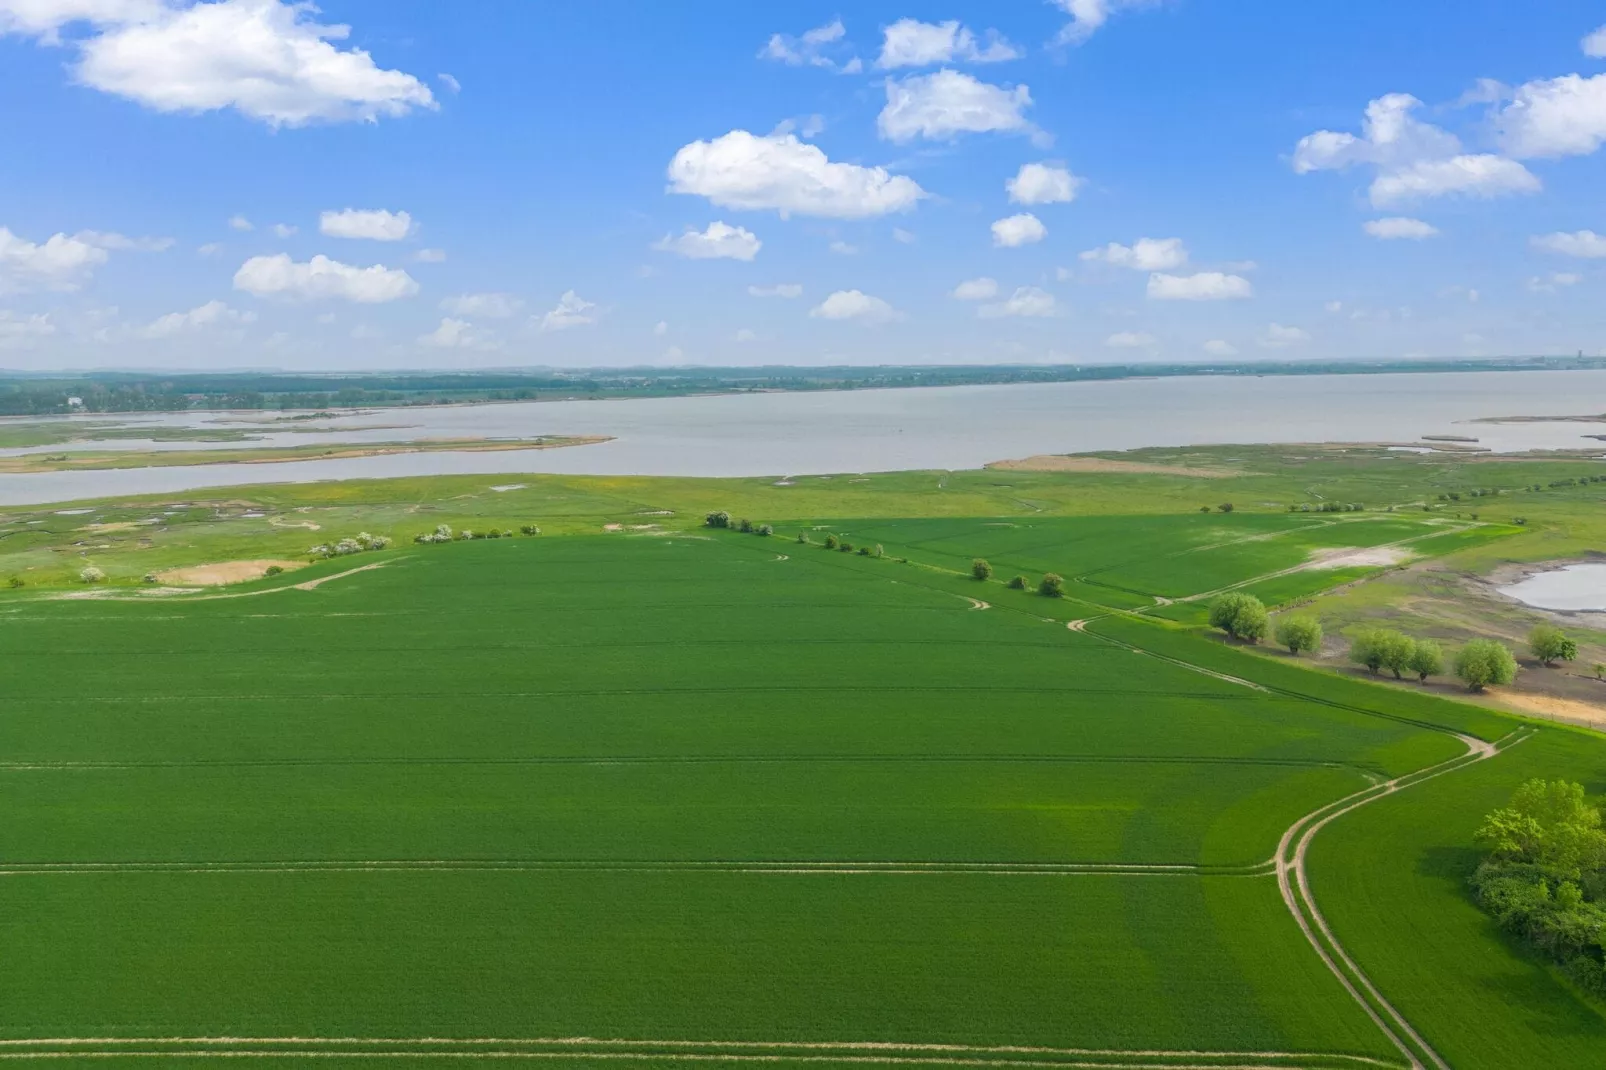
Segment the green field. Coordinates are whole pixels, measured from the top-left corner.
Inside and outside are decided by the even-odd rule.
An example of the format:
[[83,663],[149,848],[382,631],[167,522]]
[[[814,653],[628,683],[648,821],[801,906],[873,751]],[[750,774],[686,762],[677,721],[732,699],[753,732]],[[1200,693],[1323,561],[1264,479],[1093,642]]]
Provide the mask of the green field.
[[[1233,648],[1180,624],[1201,602],[1163,602],[1234,586],[1296,600],[1377,570],[1299,570],[1330,549],[1407,545],[1419,553],[1483,554],[1539,534],[1430,513],[1315,516],[1280,509],[853,519],[857,485],[810,493],[767,539],[659,520],[654,496],[619,480],[532,486],[520,513],[575,534],[391,548],[209,593],[155,596],[115,585],[90,598],[40,585],[0,595],[0,1057],[149,1063],[214,1057],[452,1066],[467,1057],[669,1065],[686,1061],[1334,1068],[1444,1061],[1457,1068],[1606,1065],[1606,1019],[1553,970],[1498,933],[1466,892],[1471,830],[1527,776],[1566,776],[1606,790],[1606,743],[1565,729],[1513,735],[1522,723],[1485,708],[1309,669]],[[1280,892],[1284,833],[1348,795],[1373,801],[1325,826],[1310,846],[1310,901],[1380,995],[1423,1039],[1398,1047],[1328,968]],[[243,521],[198,501],[174,512],[209,554],[265,555]],[[362,508],[426,530],[447,506],[380,502],[376,483]],[[1012,573],[1066,575],[1068,598],[1053,600],[1002,585]],[[885,548],[882,558],[824,551],[825,532]],[[68,521],[149,514],[152,503],[120,503]],[[600,533],[599,517],[638,517],[638,532]],[[1474,762],[1466,740],[1511,744]],[[997,570],[986,585],[967,577],[978,555]]]

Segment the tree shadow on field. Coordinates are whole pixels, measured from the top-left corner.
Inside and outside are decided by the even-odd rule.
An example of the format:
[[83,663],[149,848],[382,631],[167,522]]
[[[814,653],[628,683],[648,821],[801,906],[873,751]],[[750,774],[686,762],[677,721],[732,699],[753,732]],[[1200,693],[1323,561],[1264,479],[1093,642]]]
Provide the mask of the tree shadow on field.
[[1436,879],[1453,883],[1468,902],[1473,901],[1468,883],[1481,860],[1481,854],[1473,847],[1433,846],[1424,850],[1418,858],[1415,871],[1418,876]]

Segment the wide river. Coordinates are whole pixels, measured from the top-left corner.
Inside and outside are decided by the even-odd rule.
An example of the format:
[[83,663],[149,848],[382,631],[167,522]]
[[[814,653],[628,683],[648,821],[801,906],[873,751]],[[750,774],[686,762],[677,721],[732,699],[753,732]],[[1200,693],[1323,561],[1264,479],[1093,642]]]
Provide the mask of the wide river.
[[[1494,450],[1606,448],[1606,443],[1584,436],[1606,434],[1606,423],[1468,424],[1479,417],[1571,415],[1606,412],[1606,371],[1234,377],[1182,377],[1046,384],[759,394],[637,400],[573,401],[381,410],[339,417],[328,426],[366,429],[333,434],[269,432],[256,445],[345,444],[427,438],[596,434],[615,437],[605,444],[547,450],[467,453],[442,452],[331,460],[0,475],[0,505],[31,504],[127,494],[174,493],[216,486],[433,474],[571,473],[609,475],[772,476],[901,470],[977,468],[991,461],[1039,454],[1224,443],[1416,441],[1431,435],[1467,436]],[[254,414],[188,413],[124,419],[158,426],[213,426]],[[240,449],[242,444],[109,440],[94,447],[128,449]],[[62,419],[123,420],[101,416]]]

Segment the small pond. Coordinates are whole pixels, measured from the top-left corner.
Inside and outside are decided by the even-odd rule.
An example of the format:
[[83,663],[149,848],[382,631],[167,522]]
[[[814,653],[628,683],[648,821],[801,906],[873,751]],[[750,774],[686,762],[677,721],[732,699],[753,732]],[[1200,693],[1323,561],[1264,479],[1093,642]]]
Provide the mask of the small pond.
[[1499,588],[1502,593],[1533,607],[1561,611],[1593,611],[1606,612],[1606,564],[1575,564],[1536,574],[1518,583]]

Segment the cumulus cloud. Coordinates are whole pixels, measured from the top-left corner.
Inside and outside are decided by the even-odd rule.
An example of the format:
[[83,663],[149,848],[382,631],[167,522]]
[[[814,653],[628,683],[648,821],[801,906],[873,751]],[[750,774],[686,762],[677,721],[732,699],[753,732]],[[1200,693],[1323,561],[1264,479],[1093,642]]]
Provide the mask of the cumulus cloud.
[[540,323],[541,330],[550,331],[591,324],[596,321],[596,304],[582,299],[573,289],[563,292],[556,307],[542,316]]
[[1012,202],[1028,205],[1071,202],[1083,181],[1061,165],[1042,163],[1024,164],[1014,177],[1006,181],[1006,190]]
[[1556,292],[1558,289],[1575,285],[1582,280],[1582,276],[1576,273],[1566,272],[1558,272],[1545,277],[1537,276],[1531,277],[1525,287],[1532,292]]
[[1391,217],[1366,221],[1363,225],[1364,231],[1370,236],[1383,240],[1421,240],[1437,235],[1441,232],[1432,225],[1417,219],[1405,217]]
[[847,55],[845,26],[840,19],[812,29],[796,36],[774,33],[758,53],[758,58],[793,66],[811,66],[847,74],[856,73],[862,69],[862,62],[856,57],[839,58]]
[[789,134],[760,137],[737,129],[711,141],[695,141],[678,150],[667,169],[671,192],[701,196],[718,206],[742,210],[777,210],[784,218],[791,214],[832,218],[867,218],[911,209],[927,194],[911,177],[891,175],[885,168],[831,162],[822,150]]
[[1493,119],[1500,145],[1508,155],[1523,158],[1541,157],[1546,158],[1592,154],[1606,142],[1606,74],[1586,78],[1575,73],[1560,77],[1530,82],[1514,88],[1509,101],[1495,112]]
[[1071,17],[1071,21],[1060,30],[1055,39],[1055,44],[1068,45],[1077,45],[1084,42],[1107,23],[1111,16],[1118,10],[1149,5],[1155,0],[1050,0],[1054,5]]
[[883,46],[876,65],[884,69],[925,66],[951,62],[968,62],[983,63],[1007,61],[1018,58],[1023,54],[994,30],[987,30],[981,43],[972,31],[955,19],[935,24],[921,22],[912,18],[903,18],[885,28]]
[[443,249],[433,248],[426,248],[420,250],[413,255],[413,260],[422,263],[437,263],[444,262],[447,258],[447,254]]
[[385,303],[412,296],[418,292],[418,283],[404,270],[377,265],[357,268],[318,254],[305,264],[293,261],[287,253],[272,256],[258,256],[247,260],[235,274],[233,284],[235,289],[259,296],[284,296],[305,299],[338,299],[361,303]]
[[228,226],[235,231],[248,232],[255,230],[254,224],[247,218],[242,215],[236,214],[228,219]]
[[1079,254],[1079,260],[1091,262],[1103,262],[1120,267],[1144,271],[1167,271],[1181,266],[1189,260],[1188,252],[1181,238],[1155,239],[1144,237],[1134,242],[1132,246],[1111,243],[1103,247],[1087,250]]
[[0,310],[0,347],[8,348],[29,346],[35,340],[57,334],[57,328],[50,318],[48,314],[33,314],[23,315],[7,310]]
[[442,300],[439,307],[453,316],[476,318],[507,318],[515,315],[524,307],[525,301],[511,294],[500,292],[486,292],[455,295]]
[[1531,238],[1531,244],[1537,249],[1556,254],[1589,259],[1606,258],[1606,235],[1601,235],[1589,230],[1581,230],[1576,232],[1557,232]]
[[769,286],[749,285],[748,292],[752,297],[794,299],[802,295],[803,287],[799,284],[788,283]]
[[1606,25],[1603,25],[1584,38],[1581,42],[1582,51],[1587,55],[1594,58],[1606,58]]
[[1237,299],[1253,297],[1253,287],[1248,280],[1240,276],[1216,272],[1202,272],[1186,276],[1157,272],[1150,275],[1147,287],[1148,298],[1159,300],[1191,300],[1195,301]]
[[809,311],[810,317],[829,320],[856,320],[868,323],[883,323],[903,318],[887,301],[856,290],[834,291],[819,305]]
[[945,68],[934,73],[886,81],[886,103],[876,122],[882,138],[901,144],[920,137],[932,140],[949,140],[961,134],[989,132],[1038,133],[1023,113],[1033,103],[1027,85],[1006,88],[983,82],[967,74]]
[[290,237],[297,233],[298,229],[296,226],[282,223],[276,223],[272,228],[275,235],[282,239]]
[[145,237],[133,238],[114,232],[105,232],[87,230],[76,233],[73,237],[78,240],[105,250],[120,251],[164,252],[175,244],[175,239],[168,237]]
[[7,228],[0,227],[0,291],[37,289],[67,291],[76,289],[89,278],[95,268],[106,262],[109,256],[104,245],[78,237],[59,233],[38,244],[15,234]]
[[845,241],[839,239],[830,241],[828,247],[829,251],[835,254],[849,256],[857,255],[860,251],[859,247]]
[[500,344],[493,333],[481,330],[466,320],[448,317],[442,318],[435,330],[417,338],[418,344],[439,348],[455,349],[490,350],[499,348]]
[[950,296],[960,300],[989,300],[998,294],[998,284],[993,278],[981,277],[974,279],[963,281],[956,286]]
[[653,327],[653,335],[660,337],[665,336],[670,329],[667,321],[660,321]]
[[991,226],[993,244],[998,247],[1016,247],[1041,241],[1047,234],[1046,228],[1036,216],[1029,213],[1023,213],[995,221]]
[[1259,345],[1265,348],[1282,348],[1304,344],[1311,339],[1308,332],[1298,327],[1285,326],[1272,322],[1257,340]]
[[892,233],[893,239],[901,244],[914,244],[917,240],[917,236],[912,232],[902,228],[894,227]]
[[657,250],[671,252],[690,259],[716,259],[723,258],[752,261],[763,244],[756,235],[742,227],[729,225],[721,221],[710,222],[703,232],[688,227],[679,237],[667,235],[652,247]]
[[1106,347],[1114,348],[1135,349],[1152,347],[1156,344],[1157,340],[1153,335],[1143,332],[1122,331],[1110,335],[1105,342]]
[[169,313],[134,331],[137,337],[154,340],[195,333],[215,327],[248,325],[257,319],[254,312],[236,310],[220,300],[213,300],[188,311]]
[[318,23],[313,5],[276,0],[220,0],[192,3],[151,0],[6,0],[0,7],[0,32],[24,33],[55,43],[63,26],[83,24],[90,32],[73,40],[79,54],[72,70],[77,82],[164,112],[204,112],[230,108],[275,126],[361,120],[404,115],[415,109],[436,107],[431,91],[412,74],[380,68],[366,50],[338,46],[350,35],[349,26]]
[[348,208],[340,211],[325,211],[320,214],[319,225],[321,234],[333,237],[382,241],[399,241],[408,237],[414,230],[413,220],[406,211],[393,213],[384,209],[366,210]]
[[1206,353],[1215,356],[1230,356],[1235,355],[1239,352],[1237,348],[1227,341],[1218,339],[1213,339],[1205,342],[1202,347]]
[[1051,317],[1057,315],[1058,309],[1055,297],[1043,289],[1033,286],[1017,288],[1009,298],[1004,301],[979,307],[976,313],[983,318],[1022,317]]
[[1381,207],[1424,198],[1455,195],[1487,198],[1538,191],[1541,181],[1514,159],[1494,154],[1467,154],[1457,138],[1447,131],[1416,119],[1412,113],[1422,102],[1407,94],[1390,94],[1369,102],[1360,135],[1323,130],[1304,137],[1296,146],[1291,163],[1298,174],[1360,166],[1374,167],[1376,174],[1368,192],[1373,205]]
[[460,81],[451,74],[442,72],[436,75],[437,81],[450,92],[454,94],[460,93],[462,88]]

